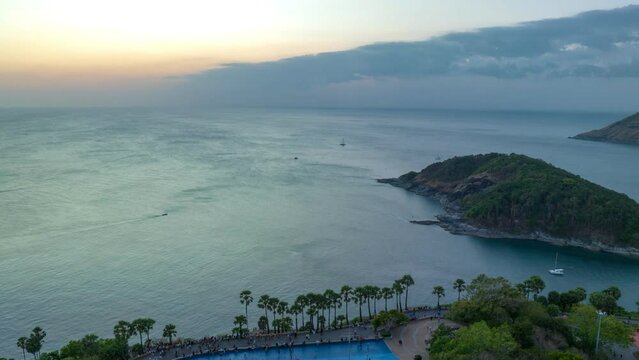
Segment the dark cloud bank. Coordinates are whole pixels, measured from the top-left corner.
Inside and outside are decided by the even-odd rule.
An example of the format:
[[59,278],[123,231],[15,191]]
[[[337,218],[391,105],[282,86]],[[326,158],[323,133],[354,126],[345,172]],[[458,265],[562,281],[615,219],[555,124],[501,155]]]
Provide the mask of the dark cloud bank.
[[616,110],[638,110],[639,103],[639,6],[629,6],[613,10],[586,12],[573,17],[523,23],[516,26],[486,28],[471,32],[453,33],[419,42],[378,43],[344,51],[324,53],[253,64],[229,64],[223,67],[184,77],[179,82],[180,99],[194,104],[239,105],[427,107]]

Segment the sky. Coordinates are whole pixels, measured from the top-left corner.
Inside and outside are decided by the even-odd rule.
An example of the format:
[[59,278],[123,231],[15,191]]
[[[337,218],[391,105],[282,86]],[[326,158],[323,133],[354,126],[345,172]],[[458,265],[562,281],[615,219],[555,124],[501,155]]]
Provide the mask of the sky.
[[639,76],[639,8],[632,1],[600,0],[541,0],[533,1],[483,0],[414,1],[410,0],[355,0],[206,1],[186,0],[178,1],[0,0],[0,106],[48,106],[217,105],[443,107],[495,108],[583,108],[598,110],[632,109],[634,102],[627,92],[636,87]]

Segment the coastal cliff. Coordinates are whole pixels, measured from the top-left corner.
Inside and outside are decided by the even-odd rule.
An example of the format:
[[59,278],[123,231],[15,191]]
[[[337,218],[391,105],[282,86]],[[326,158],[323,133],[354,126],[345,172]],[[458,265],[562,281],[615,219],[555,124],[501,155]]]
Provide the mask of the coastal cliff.
[[639,112],[620,121],[614,123],[601,129],[591,131],[579,134],[574,137],[575,139],[599,141],[611,142],[629,144],[639,145]]
[[445,214],[438,216],[438,225],[452,233],[494,238],[535,239],[559,245],[577,246],[596,251],[604,251],[626,255],[639,256],[639,204],[627,196],[602,187],[540,160],[521,155],[492,153],[457,157],[432,164],[419,172],[410,172],[397,178],[377,180],[425,196],[437,198],[444,206]]

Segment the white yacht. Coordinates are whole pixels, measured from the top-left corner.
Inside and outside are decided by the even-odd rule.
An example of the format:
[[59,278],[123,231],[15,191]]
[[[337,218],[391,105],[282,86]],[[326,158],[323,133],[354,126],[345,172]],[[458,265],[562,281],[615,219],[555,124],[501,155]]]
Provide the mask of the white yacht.
[[551,275],[562,276],[564,275],[564,270],[563,268],[559,268],[557,267],[558,253],[556,253],[555,265],[554,268],[549,270],[549,272]]

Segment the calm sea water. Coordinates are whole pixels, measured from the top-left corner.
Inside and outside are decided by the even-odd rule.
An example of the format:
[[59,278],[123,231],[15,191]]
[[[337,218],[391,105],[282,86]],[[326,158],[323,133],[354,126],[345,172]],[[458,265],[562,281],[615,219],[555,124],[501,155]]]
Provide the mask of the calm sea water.
[[[432,286],[442,284],[453,298],[451,283],[456,277],[470,279],[480,273],[502,275],[517,281],[539,273],[550,288],[562,290],[580,286],[593,291],[615,284],[622,288],[624,306],[632,306],[639,295],[639,261],[528,241],[491,240],[451,235],[437,227],[411,225],[407,220],[431,218],[442,210],[436,202],[375,182],[375,178],[396,176],[425,166],[439,158],[482,152],[517,152],[540,158],[639,200],[639,147],[572,140],[567,137],[620,118],[624,114],[600,114],[414,111],[274,110],[253,109],[204,111],[100,110],[0,110],[0,356],[20,356],[14,342],[37,324],[49,332],[46,351],[89,332],[108,337],[116,320],[150,316],[159,321],[152,335],[159,336],[164,323],[175,323],[180,336],[198,337],[229,330],[233,317],[244,311],[237,298],[243,288],[291,300],[295,294],[361,284],[387,285],[404,273],[411,273],[418,284],[410,290],[410,303],[433,303]],[[547,275],[557,253],[567,276],[560,278]],[[259,312],[249,313],[252,326]]]

